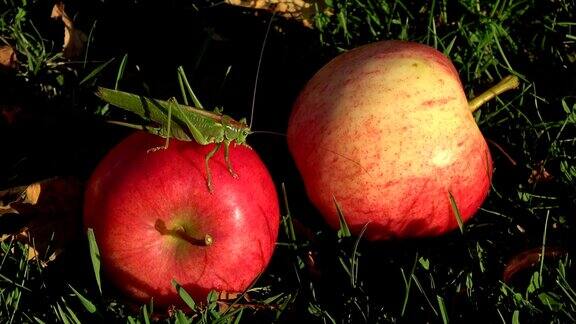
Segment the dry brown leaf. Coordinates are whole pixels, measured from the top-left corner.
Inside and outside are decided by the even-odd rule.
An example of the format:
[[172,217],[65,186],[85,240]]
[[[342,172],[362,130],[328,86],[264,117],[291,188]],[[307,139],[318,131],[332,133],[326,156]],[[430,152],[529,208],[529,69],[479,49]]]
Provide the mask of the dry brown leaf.
[[25,204],[35,205],[38,201],[40,195],[41,189],[41,183],[34,183],[27,186],[22,186],[2,191],[0,191],[0,216],[4,214],[11,213],[19,214],[18,208],[13,207],[12,205]]
[[225,0],[225,2],[232,5],[255,9],[262,9],[277,13],[284,17],[300,21],[305,27],[312,28],[314,24],[313,19],[316,13],[316,8],[317,6],[319,11],[323,11],[327,14],[331,14],[331,12],[325,5],[323,1],[309,0]]
[[18,213],[17,210],[13,209],[10,205],[9,203],[8,205],[4,206],[0,206],[0,216],[4,215],[5,214],[16,214]]
[[[505,283],[509,283],[516,274],[520,272],[528,269],[533,267],[540,262],[542,254],[542,247],[538,247],[523,252],[518,254],[514,256],[508,261],[502,274],[502,278]],[[557,259],[561,257],[567,253],[562,247],[547,246],[544,252],[544,258]]]
[[84,46],[87,40],[87,36],[81,31],[75,28],[73,22],[66,13],[64,7],[64,3],[60,2],[53,6],[51,18],[56,19],[60,18],[64,24],[64,40],[63,51],[64,57],[68,58],[72,58],[80,56],[84,50]]
[[13,47],[9,45],[2,45],[4,46],[0,46],[0,68],[11,70],[11,69],[15,69],[17,66],[17,61],[16,52],[15,52]]
[[25,191],[24,198],[22,202],[23,203],[34,205],[37,204],[41,191],[41,187],[40,183],[35,183],[28,186]]
[[552,181],[554,177],[545,169],[543,161],[542,161],[532,170],[528,180],[528,183],[532,184],[539,183],[544,183]]
[[12,207],[12,204],[17,203],[24,201],[27,198],[25,197],[28,186],[21,186],[19,187],[11,188],[6,190],[0,191],[0,216],[7,214],[19,214],[18,210]]
[[[220,313],[225,313],[229,311],[229,309],[245,308],[249,308],[255,310],[264,309],[268,310],[273,309],[277,309],[279,305],[271,304],[267,304],[256,302],[254,302],[248,293],[241,294],[239,293],[235,293],[221,292],[218,299],[217,303],[219,307],[218,309]],[[243,301],[237,303],[239,297],[242,297]]]
[[230,308],[230,304],[231,304],[242,294],[238,293],[231,293],[224,291],[223,291],[219,293],[217,304],[218,304],[220,313],[225,313]]
[[219,293],[218,300],[225,301],[232,301],[238,298],[241,294],[242,293],[234,292],[230,292],[222,291]]
[[10,220],[14,223],[9,226],[18,230],[8,233],[3,232],[0,241],[13,240],[23,243],[28,246],[28,256],[29,260],[39,257],[42,264],[52,261],[62,252],[66,245],[79,237],[81,233],[80,227],[83,186],[79,180],[71,177],[55,178],[25,186],[10,189],[0,192],[0,208],[9,209],[14,213],[19,214]]

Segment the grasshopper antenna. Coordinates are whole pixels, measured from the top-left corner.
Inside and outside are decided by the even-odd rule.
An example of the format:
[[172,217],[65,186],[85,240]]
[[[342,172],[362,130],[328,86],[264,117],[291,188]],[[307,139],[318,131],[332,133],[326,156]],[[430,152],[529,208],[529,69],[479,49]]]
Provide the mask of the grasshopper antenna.
[[278,132],[272,131],[260,130],[262,131],[252,131],[253,134],[266,134],[279,136],[286,137],[286,134]]
[[258,85],[258,83],[262,61],[266,43],[276,12],[274,11],[268,23],[266,31],[261,49],[257,66],[253,93],[252,104],[249,127],[251,130],[254,119],[254,115],[256,96]]

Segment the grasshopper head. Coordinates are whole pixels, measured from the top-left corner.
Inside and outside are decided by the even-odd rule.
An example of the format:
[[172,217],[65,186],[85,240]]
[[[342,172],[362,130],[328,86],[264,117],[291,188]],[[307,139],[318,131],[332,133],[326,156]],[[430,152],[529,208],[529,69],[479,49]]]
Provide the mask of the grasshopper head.
[[238,121],[231,120],[227,121],[226,135],[225,136],[227,139],[235,142],[239,144],[245,144],[247,136],[252,133],[249,126],[246,123],[246,119],[242,119]]
[[[238,137],[236,140],[237,143],[242,144],[246,143],[246,137],[252,133],[249,127],[247,126],[244,127],[238,129]],[[246,122],[242,120],[241,120],[241,122]]]

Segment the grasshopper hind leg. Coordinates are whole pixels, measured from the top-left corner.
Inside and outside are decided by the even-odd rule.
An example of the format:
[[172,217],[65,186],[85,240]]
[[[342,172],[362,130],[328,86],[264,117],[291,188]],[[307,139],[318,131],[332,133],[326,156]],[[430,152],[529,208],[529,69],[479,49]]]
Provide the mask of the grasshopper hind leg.
[[231,143],[230,141],[226,141],[225,144],[225,152],[224,150],[225,157],[225,161],[227,168],[229,172],[233,178],[238,178],[238,176],[233,169],[230,159],[230,154],[229,148]]
[[212,178],[210,169],[209,165],[209,161],[216,153],[220,148],[221,147],[221,143],[219,143],[215,145],[214,149],[209,152],[205,157],[205,158],[206,180],[208,189],[211,194],[214,191],[212,183]]

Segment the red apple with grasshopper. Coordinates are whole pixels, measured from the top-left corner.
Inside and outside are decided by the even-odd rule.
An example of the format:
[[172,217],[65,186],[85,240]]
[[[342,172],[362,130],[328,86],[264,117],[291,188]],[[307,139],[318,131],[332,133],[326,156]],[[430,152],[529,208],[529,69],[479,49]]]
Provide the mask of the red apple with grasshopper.
[[358,234],[367,223],[365,237],[372,240],[440,235],[457,228],[459,223],[467,221],[478,210],[489,191],[492,173],[492,161],[488,147],[472,115],[472,111],[498,93],[517,86],[517,78],[509,77],[489,91],[468,103],[457,72],[448,58],[433,48],[412,42],[394,41],[382,41],[357,48],[340,55],[324,66],[304,87],[294,105],[287,132],[289,149],[302,176],[309,198],[332,227],[337,228],[341,225],[337,202],[353,233]]
[[[277,195],[270,175],[255,151],[244,143],[250,130],[244,121],[236,121],[218,111],[213,112],[178,104],[173,100],[163,101],[114,90],[100,88],[97,94],[107,102],[135,113],[151,123],[143,126],[119,123],[147,131],[138,131],[113,148],[99,164],[88,183],[85,199],[84,215],[85,227],[93,229],[107,277],[123,292],[141,302],[147,302],[152,298],[159,308],[182,304],[174,283],[180,284],[196,301],[203,301],[210,290],[232,293],[240,293],[246,290],[266,267],[274,250],[279,224],[279,211]],[[201,107],[191,89],[189,93],[197,107]],[[185,79],[184,72],[180,70],[180,77]]]

